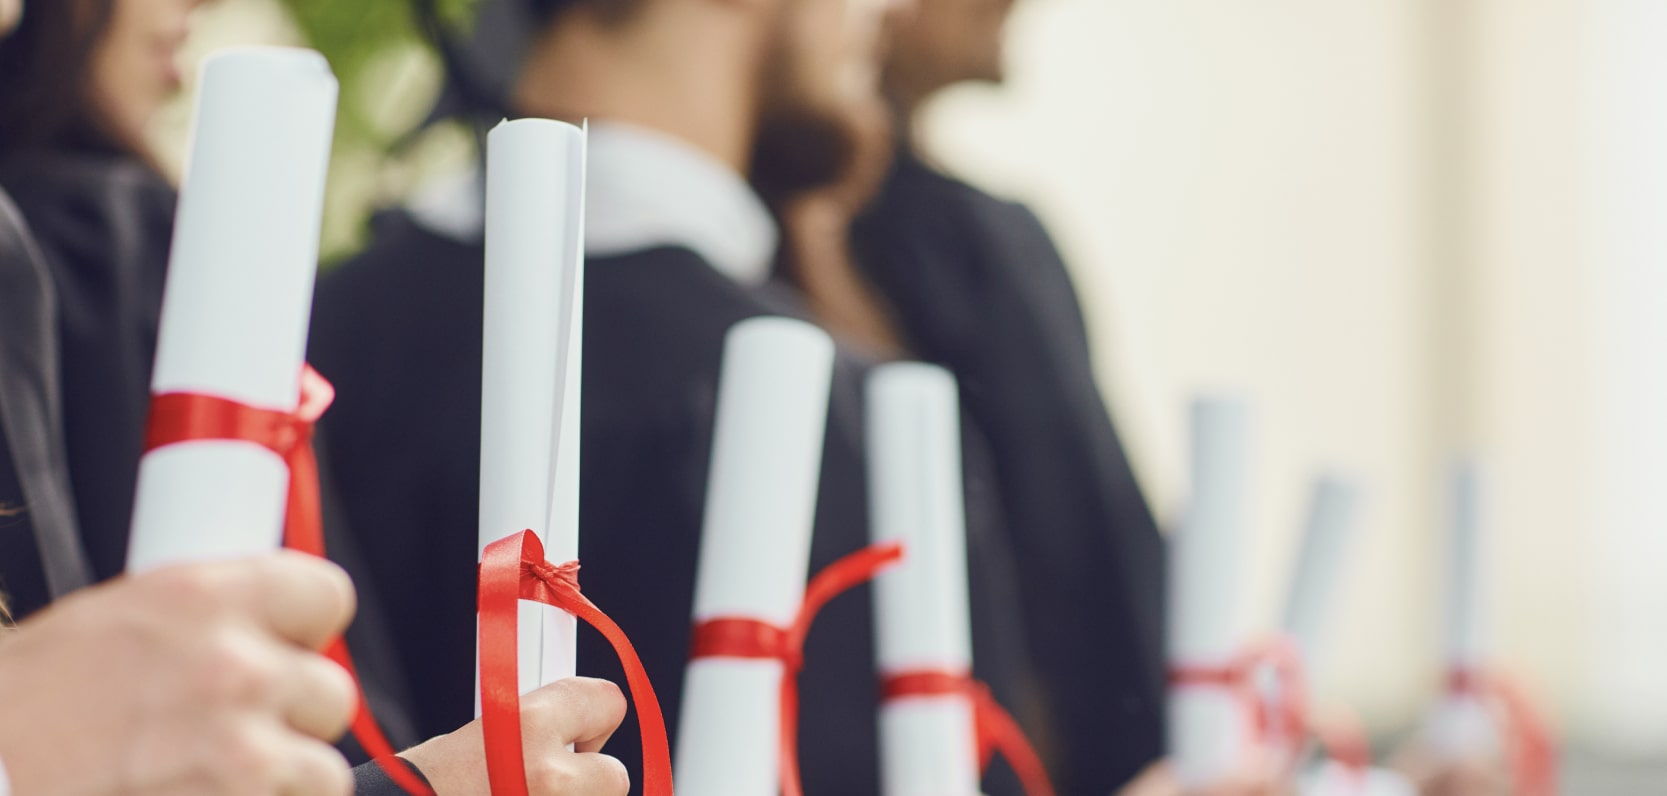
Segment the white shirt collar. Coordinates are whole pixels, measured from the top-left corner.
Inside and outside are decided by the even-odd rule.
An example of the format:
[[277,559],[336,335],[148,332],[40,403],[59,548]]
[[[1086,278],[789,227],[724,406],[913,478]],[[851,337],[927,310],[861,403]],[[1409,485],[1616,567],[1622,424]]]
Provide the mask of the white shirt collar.
[[[743,177],[714,157],[668,134],[621,122],[594,122],[590,125],[586,207],[586,251],[589,256],[607,257],[663,246],[687,247],[727,277],[744,284],[760,285],[769,277],[780,236],[771,213]],[[480,174],[474,170],[421,191],[407,205],[412,215],[429,230],[459,241],[479,242],[483,227],[483,188]]]

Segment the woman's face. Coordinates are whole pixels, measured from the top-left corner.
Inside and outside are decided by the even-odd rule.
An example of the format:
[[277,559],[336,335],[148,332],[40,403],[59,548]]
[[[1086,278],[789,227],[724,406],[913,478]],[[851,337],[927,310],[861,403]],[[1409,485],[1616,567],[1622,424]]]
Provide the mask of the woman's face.
[[93,53],[90,73],[89,98],[108,134],[122,144],[137,148],[143,140],[144,131],[151,118],[181,86],[181,76],[177,62],[178,54],[189,33],[191,12],[208,0],[113,0],[109,23]]

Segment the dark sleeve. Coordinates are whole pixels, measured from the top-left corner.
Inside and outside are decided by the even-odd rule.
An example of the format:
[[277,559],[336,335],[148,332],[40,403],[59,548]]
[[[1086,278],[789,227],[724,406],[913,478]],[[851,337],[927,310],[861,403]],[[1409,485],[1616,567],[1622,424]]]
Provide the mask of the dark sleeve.
[[1114,790],[1163,750],[1163,543],[1095,381],[1088,334],[1079,298],[1057,247],[1035,215],[1023,206],[997,199],[914,163],[902,165],[881,200],[857,231],[866,270],[894,307],[921,357],[950,367],[960,382],[964,422],[978,427],[988,441],[998,503],[1006,521],[1026,624],[1025,638],[1047,718],[1045,743],[1061,793],[1102,793]]
[[112,578],[124,570],[141,454],[173,216],[174,194],[165,181],[147,166],[131,159],[75,153],[29,153],[0,162],[0,176],[31,229],[51,278],[55,295],[60,420],[65,462],[80,539],[96,579]]
[[[980,206],[985,228],[1003,231],[984,268],[1009,289],[989,292],[982,304],[1003,336],[989,338],[983,348],[998,366],[982,370],[990,377],[1007,376],[1036,389],[1011,392],[984,380],[984,392],[967,397],[996,427],[1005,467],[1005,496],[1019,522],[1013,529],[1027,614],[1055,619],[1028,625],[1041,681],[1057,732],[1058,783],[1064,792],[1103,792],[1122,783],[1163,751],[1163,631],[1164,561],[1162,539],[1100,392],[1080,303],[1058,249],[1034,214],[1021,206],[1004,203]],[[964,370],[981,370],[970,361]]]
[[[369,762],[353,768],[355,787],[355,796],[406,796],[407,792],[390,778],[379,762]],[[391,764],[401,765],[408,771],[414,774],[427,785],[429,781],[416,766],[401,758],[393,758]]]
[[[323,519],[328,557],[347,571],[354,582],[358,596],[357,611],[345,636],[365,700],[379,727],[397,750],[423,741],[415,726],[405,669],[395,647],[381,595],[378,590],[370,587],[369,557],[381,552],[361,550],[356,537],[351,533],[332,478],[329,452],[320,439],[316,444],[320,464]],[[351,735],[342,740],[340,747],[352,762],[367,760],[369,756]]]
[[[62,443],[56,412],[58,402],[52,292],[50,282],[34,246],[5,193],[0,190],[0,592],[9,597],[13,614],[20,618],[44,606],[56,594],[86,584],[90,578],[76,532],[62,456]],[[49,588],[57,571],[59,588]]]

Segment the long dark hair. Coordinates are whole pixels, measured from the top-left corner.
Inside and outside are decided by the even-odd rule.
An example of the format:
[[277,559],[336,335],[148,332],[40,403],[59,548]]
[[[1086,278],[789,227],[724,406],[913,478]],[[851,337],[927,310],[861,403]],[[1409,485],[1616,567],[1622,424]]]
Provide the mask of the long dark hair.
[[92,56],[111,19],[113,0],[34,0],[28,3],[18,28],[0,41],[0,155],[31,147],[58,146],[125,152],[125,148],[104,131],[90,97],[88,82]]

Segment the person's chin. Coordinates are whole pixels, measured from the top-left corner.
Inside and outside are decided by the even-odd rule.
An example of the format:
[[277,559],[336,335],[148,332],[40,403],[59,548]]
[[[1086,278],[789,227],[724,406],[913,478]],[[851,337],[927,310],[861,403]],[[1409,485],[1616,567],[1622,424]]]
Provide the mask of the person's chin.
[[0,38],[4,38],[14,30],[21,19],[23,9],[20,0],[0,0]]
[[780,105],[767,111],[761,119],[752,157],[750,175],[753,185],[768,202],[776,204],[788,198],[836,183],[846,172],[856,156],[857,143],[854,122],[835,110],[811,108],[808,104],[803,106]]

